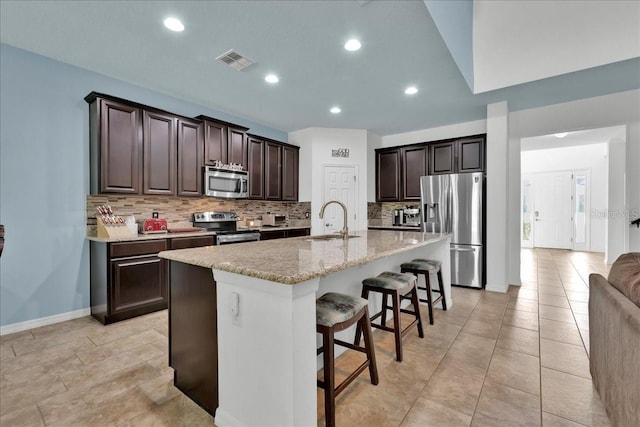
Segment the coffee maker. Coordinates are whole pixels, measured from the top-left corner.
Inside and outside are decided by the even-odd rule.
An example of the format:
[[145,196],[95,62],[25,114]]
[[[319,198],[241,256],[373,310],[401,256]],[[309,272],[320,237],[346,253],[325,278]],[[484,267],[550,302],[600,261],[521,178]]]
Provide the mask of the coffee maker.
[[392,221],[393,226],[400,226],[404,225],[404,209],[394,209],[393,212],[393,223]]
[[403,212],[403,225],[407,226],[416,227],[420,227],[421,221],[420,208],[412,206],[406,206]]

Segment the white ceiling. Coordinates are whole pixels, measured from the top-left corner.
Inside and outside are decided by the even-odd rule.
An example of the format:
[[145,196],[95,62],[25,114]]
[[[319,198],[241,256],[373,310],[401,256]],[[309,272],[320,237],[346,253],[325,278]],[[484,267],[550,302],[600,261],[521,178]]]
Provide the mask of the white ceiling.
[[527,151],[586,145],[605,143],[612,141],[625,141],[626,126],[613,126],[609,127],[569,132],[565,136],[559,139],[555,134],[524,138],[521,139],[521,151]]
[[[476,95],[469,88],[422,1],[21,1],[1,0],[0,5],[0,41],[4,43],[211,108],[251,120],[286,132],[313,126],[364,129],[384,135],[485,118],[487,103],[507,100],[512,111],[622,91],[640,88],[640,62],[637,58]],[[240,73],[214,59],[229,48],[257,62]],[[186,26],[184,33],[170,33],[161,24],[169,14],[180,18]],[[620,36],[608,27],[597,29],[599,36],[613,47]],[[360,51],[351,54],[341,47],[351,37],[358,37],[364,45]],[[495,38],[512,39],[522,28],[498,27]],[[280,75],[280,83],[272,87],[262,80],[269,71]],[[421,91],[413,97],[405,96],[402,90],[412,83]],[[520,76],[530,67],[511,67],[510,73]],[[342,107],[341,115],[330,115],[329,108],[335,105]],[[533,58],[539,69],[545,69],[546,58]],[[517,84],[533,77],[515,79]],[[602,49],[595,49],[594,56],[599,57]],[[552,75],[560,69],[554,65]]]

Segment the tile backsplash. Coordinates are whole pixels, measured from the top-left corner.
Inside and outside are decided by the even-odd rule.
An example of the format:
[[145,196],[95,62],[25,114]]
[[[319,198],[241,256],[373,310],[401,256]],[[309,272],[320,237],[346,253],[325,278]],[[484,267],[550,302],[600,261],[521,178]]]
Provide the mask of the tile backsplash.
[[270,213],[286,214],[289,225],[305,225],[311,221],[305,217],[305,212],[311,212],[311,202],[291,202],[248,200],[230,200],[207,197],[192,198],[165,196],[146,196],[102,195],[88,195],[86,201],[87,234],[92,235],[96,233],[96,207],[100,205],[110,205],[115,215],[127,216],[134,215],[138,222],[152,217],[152,212],[158,212],[160,218],[166,219],[169,224],[192,223],[194,212],[207,211],[235,211],[241,219],[259,219],[263,214]]
[[392,225],[393,221],[393,210],[405,208],[407,206],[419,206],[421,202],[368,202],[368,219],[369,225],[388,226]]

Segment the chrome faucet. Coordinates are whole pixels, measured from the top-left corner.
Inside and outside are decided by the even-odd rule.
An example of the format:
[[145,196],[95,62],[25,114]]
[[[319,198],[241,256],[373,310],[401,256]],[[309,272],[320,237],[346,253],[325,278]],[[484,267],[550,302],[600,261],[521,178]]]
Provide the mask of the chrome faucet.
[[346,205],[339,201],[335,200],[331,200],[324,203],[321,208],[319,215],[320,219],[323,219],[325,209],[330,203],[335,203],[342,207],[343,211],[344,220],[343,224],[343,228],[340,232],[344,240],[348,239],[347,213],[347,209]]

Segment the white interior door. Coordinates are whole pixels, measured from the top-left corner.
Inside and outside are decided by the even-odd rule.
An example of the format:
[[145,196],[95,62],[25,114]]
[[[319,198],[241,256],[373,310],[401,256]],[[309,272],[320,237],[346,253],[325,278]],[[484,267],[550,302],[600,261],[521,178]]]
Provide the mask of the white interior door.
[[[357,179],[355,166],[332,166],[326,165],[323,170],[324,178],[324,184],[323,203],[332,200],[336,200],[345,204],[347,208],[348,219],[347,224],[350,230],[355,230],[357,207],[356,183]],[[330,204],[326,209],[322,222],[324,230],[323,233],[327,234],[340,231],[343,227],[343,210],[336,204]]]
[[572,172],[553,172],[551,173],[540,173],[535,175],[534,198],[534,246],[539,247],[565,249],[572,249],[573,226],[572,215]]

